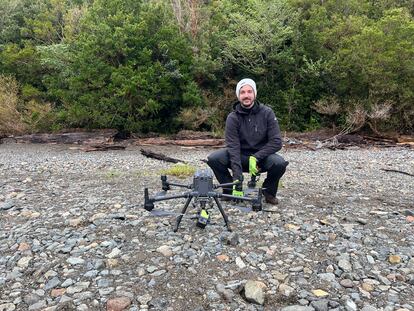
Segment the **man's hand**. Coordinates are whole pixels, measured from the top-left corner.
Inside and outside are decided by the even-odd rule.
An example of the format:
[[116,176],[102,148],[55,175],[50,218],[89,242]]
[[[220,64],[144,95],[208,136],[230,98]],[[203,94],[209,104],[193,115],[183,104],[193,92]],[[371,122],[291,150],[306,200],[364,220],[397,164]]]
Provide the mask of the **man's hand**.
[[249,174],[255,176],[258,174],[257,160],[254,156],[250,156],[249,159]]
[[233,187],[232,195],[235,196],[243,197],[244,195],[243,191],[241,190],[237,190],[237,188],[235,184]]
[[235,196],[243,197],[244,195],[243,191],[242,190],[242,182],[241,182],[238,180],[233,181],[237,183],[238,184],[233,185],[233,188],[232,195]]

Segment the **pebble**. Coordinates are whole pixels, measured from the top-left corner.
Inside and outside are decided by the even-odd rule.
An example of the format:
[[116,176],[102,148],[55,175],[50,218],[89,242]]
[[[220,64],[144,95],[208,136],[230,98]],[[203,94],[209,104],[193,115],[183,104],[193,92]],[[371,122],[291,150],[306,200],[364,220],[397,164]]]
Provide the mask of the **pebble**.
[[[204,230],[196,227],[192,218],[197,213],[197,205],[190,204],[178,231],[174,232],[175,217],[154,217],[142,208],[143,188],[148,187],[151,196],[162,188],[158,170],[168,168],[171,164],[143,157],[138,146],[128,146],[127,150],[89,153],[63,145],[2,144],[0,155],[0,311],[27,310],[167,310],[271,310],[274,306],[283,311],[332,311],[357,310],[400,311],[413,310],[414,284],[414,239],[410,219],[414,214],[410,194],[414,193],[411,177],[385,173],[381,168],[392,168],[413,173],[414,161],[411,150],[404,148],[362,148],[342,150],[282,150],[282,155],[291,162],[278,194],[280,202],[276,210],[246,213],[232,207],[232,202],[222,204],[232,226],[233,232],[227,232],[220,212],[215,205],[209,206],[210,222]],[[213,150],[158,146],[154,149],[184,160],[196,167],[203,167],[202,161]],[[156,208],[179,212],[186,200],[156,202]],[[181,180],[170,175],[168,179],[186,184],[193,182],[191,177]],[[187,190],[173,188],[167,192],[173,195]]]
[[340,281],[340,283],[343,287],[348,288],[352,288],[354,285],[352,281],[353,280],[348,279],[344,279]]
[[113,259],[120,256],[121,252],[121,250],[117,248],[114,248],[110,253],[105,256],[108,257],[106,258]]
[[66,262],[72,265],[80,265],[84,264],[85,260],[81,258],[73,257],[71,257],[67,259]]
[[244,287],[244,291],[245,295],[247,301],[259,304],[259,305],[263,305],[264,304],[265,296],[263,289],[267,287],[265,284],[261,282],[252,280],[248,280],[250,281],[247,281]]
[[295,290],[291,286],[284,284],[280,284],[279,288],[278,289],[279,293],[284,296],[287,297],[291,296],[294,292]]
[[113,298],[108,300],[106,306],[106,310],[109,311],[120,311],[125,310],[131,305],[131,301],[130,298],[126,297],[116,297],[118,298]]
[[330,294],[329,293],[321,289],[314,289],[316,290],[312,290],[312,293],[317,297],[326,297]]
[[161,254],[166,257],[170,257],[174,254],[173,253],[170,247],[166,245],[163,245],[158,248],[157,247],[157,252],[161,253]]
[[243,269],[247,266],[246,265],[242,259],[243,258],[237,257],[235,261],[236,265],[241,269]]

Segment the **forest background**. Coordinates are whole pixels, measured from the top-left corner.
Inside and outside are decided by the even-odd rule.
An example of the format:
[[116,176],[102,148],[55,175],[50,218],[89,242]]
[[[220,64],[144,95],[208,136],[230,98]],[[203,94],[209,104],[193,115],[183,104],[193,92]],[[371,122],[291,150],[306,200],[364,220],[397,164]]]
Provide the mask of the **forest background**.
[[258,84],[258,99],[274,109],[282,129],[292,131],[307,131],[331,126],[346,132],[368,130],[378,134],[387,132],[414,133],[414,0],[247,0],[243,1],[215,0],[0,0],[0,135],[58,131],[69,128],[114,128],[125,134],[172,133],[182,129],[207,130],[222,135],[225,119],[236,97],[234,92],[237,81],[245,77],[253,78]]

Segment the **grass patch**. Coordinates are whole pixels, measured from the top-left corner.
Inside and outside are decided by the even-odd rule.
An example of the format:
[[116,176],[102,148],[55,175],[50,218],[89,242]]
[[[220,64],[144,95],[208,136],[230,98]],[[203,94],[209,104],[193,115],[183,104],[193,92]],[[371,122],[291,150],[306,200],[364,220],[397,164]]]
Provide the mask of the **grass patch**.
[[112,179],[121,177],[121,173],[119,171],[113,170],[111,170],[105,173],[105,177],[108,179]]
[[182,178],[188,177],[194,175],[196,168],[190,165],[186,164],[176,164],[171,167],[167,169],[159,171],[163,175],[170,175]]

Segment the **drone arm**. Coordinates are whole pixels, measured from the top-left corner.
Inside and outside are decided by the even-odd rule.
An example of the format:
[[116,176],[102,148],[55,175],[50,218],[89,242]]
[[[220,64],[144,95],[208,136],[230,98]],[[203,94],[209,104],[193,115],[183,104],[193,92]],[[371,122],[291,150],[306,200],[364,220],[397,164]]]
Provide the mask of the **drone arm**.
[[192,186],[190,185],[186,185],[174,183],[168,183],[169,185],[174,186],[185,188],[191,189]]
[[214,186],[214,188],[219,188],[232,186],[237,185],[238,185],[241,183],[238,181],[230,183],[219,184]]
[[156,198],[149,198],[150,201],[155,202],[167,200],[174,199],[183,198],[187,198],[189,195],[189,193],[188,192],[181,194],[177,195],[173,195],[167,196]]
[[219,194],[219,197],[224,197],[237,200],[252,201],[256,199],[254,198],[240,196],[237,196],[226,194]]

